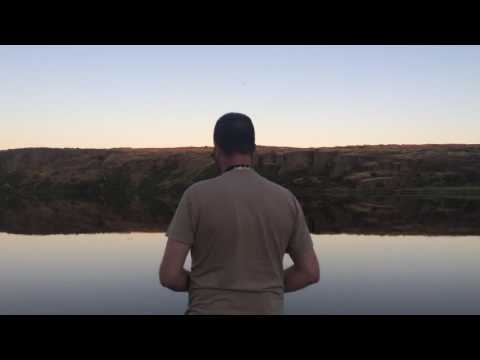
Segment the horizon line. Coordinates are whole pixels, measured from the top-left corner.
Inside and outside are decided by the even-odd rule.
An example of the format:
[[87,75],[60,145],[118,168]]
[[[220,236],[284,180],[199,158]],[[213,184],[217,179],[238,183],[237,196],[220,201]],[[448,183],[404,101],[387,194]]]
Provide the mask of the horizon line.
[[[480,143],[405,143],[392,143],[388,144],[355,144],[347,145],[325,146],[311,146],[305,147],[293,146],[271,145],[263,145],[257,144],[256,148],[267,148],[290,149],[324,149],[358,147],[380,147],[395,146],[400,147],[415,146],[419,147],[424,146],[480,146]],[[41,149],[58,150],[160,150],[195,149],[204,149],[213,148],[213,146],[182,146],[160,147],[106,147],[102,148],[90,147],[61,147],[39,146],[33,146],[14,148],[0,148],[0,151],[29,150]]]

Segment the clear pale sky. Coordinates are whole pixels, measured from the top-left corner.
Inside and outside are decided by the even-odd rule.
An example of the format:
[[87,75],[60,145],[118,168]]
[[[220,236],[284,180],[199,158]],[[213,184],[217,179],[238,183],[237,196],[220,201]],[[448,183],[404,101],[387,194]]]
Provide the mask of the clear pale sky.
[[173,46],[0,46],[0,148],[39,147],[78,147],[83,148],[211,146],[213,126],[218,117],[229,111],[246,113],[254,120],[258,145],[311,147],[374,144],[480,143],[480,46]]

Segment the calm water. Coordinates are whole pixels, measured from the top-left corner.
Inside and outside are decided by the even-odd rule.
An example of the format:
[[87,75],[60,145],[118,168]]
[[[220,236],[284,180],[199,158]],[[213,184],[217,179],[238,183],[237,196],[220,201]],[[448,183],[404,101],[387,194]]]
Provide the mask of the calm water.
[[[480,314],[480,236],[389,236],[336,234],[332,235],[312,235],[321,266],[321,282],[302,291],[285,295],[285,310],[286,314]],[[0,233],[0,314],[183,314],[187,304],[187,294],[175,293],[160,287],[158,281],[158,269],[166,239],[164,233],[121,233],[73,235],[19,235]],[[290,258],[285,256],[285,267],[291,264]]]

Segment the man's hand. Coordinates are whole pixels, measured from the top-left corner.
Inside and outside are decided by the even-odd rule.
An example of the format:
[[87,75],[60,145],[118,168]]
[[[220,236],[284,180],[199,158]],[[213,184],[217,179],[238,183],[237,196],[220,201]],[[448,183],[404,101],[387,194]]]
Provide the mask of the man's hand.
[[183,266],[184,266],[185,260],[190,249],[190,246],[178,241],[175,241],[168,239],[162,262],[161,264],[159,273],[161,285],[175,291],[183,292],[184,291],[188,291],[190,279],[190,272],[186,271]]

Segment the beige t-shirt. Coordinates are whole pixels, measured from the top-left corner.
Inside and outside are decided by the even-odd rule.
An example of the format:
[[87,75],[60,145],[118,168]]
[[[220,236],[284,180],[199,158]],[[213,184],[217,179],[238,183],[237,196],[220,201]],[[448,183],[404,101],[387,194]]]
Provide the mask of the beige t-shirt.
[[195,183],[185,191],[167,231],[167,235],[169,239],[190,245],[192,262],[189,293],[189,304],[186,314],[281,314],[283,310],[284,279],[283,258],[285,253],[300,254],[313,247],[312,241],[301,206],[293,194],[287,189],[264,178],[251,168],[235,168],[217,177]]

